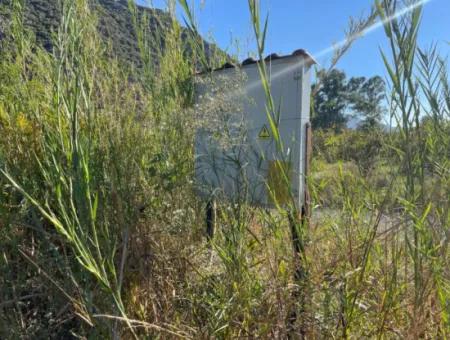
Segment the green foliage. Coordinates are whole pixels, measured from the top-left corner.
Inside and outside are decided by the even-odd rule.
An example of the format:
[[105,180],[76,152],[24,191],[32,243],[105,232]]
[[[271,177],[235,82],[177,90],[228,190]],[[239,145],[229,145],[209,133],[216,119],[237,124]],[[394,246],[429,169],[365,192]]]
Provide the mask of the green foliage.
[[[421,4],[415,4],[406,18],[395,19],[385,23],[384,29],[390,43],[391,63],[384,52],[381,53],[392,84],[392,91],[390,99],[392,109],[391,114],[398,124],[398,146],[394,147],[401,164],[400,168],[405,178],[402,193],[399,199],[405,211],[405,238],[407,246],[407,252],[413,263],[413,308],[412,323],[419,323],[424,303],[429,296],[425,294],[427,284],[426,271],[432,272],[431,279],[438,288],[435,293],[440,306],[438,335],[448,336],[449,322],[448,306],[450,294],[447,286],[440,284],[448,279],[447,274],[438,269],[448,265],[447,240],[443,241],[439,234],[445,233],[448,228],[449,215],[447,198],[442,200],[440,194],[436,197],[430,196],[430,192],[434,193],[442,191],[447,192],[448,172],[428,172],[427,168],[433,169],[433,164],[448,164],[448,154],[437,156],[435,147],[439,145],[448,150],[450,145],[448,130],[448,92],[444,89],[448,88],[447,65],[439,57],[435,47],[429,52],[420,51],[417,45],[417,40],[422,12]],[[378,12],[382,18],[390,16],[394,13],[397,1],[377,1]],[[434,123],[421,125],[421,119],[425,113]],[[419,336],[420,330],[424,325],[420,324],[412,331],[415,336]],[[425,105],[422,98],[423,94],[426,99]],[[435,126],[430,134],[430,126]]]
[[[314,214],[308,224],[291,223],[296,206],[280,207],[272,211],[250,207],[243,201],[218,200],[217,233],[208,243],[203,236],[202,205],[192,187],[194,131],[213,119],[206,113],[221,112],[220,94],[201,116],[192,109],[194,74],[207,50],[198,42],[192,13],[186,17],[192,32],[187,32],[171,17],[162,32],[148,30],[152,19],[131,6],[126,23],[135,36],[136,55],[142,62],[137,70],[116,59],[114,43],[106,40],[99,22],[109,19],[102,6],[94,7],[86,0],[65,1],[51,43],[52,53],[42,47],[40,36],[29,29],[27,9],[20,0],[14,0],[1,27],[0,85],[0,338],[7,338],[213,338],[445,338],[449,336],[450,258],[449,254],[450,198],[450,97],[447,65],[435,49],[419,50],[416,45],[420,7],[384,25],[391,48],[391,56],[384,55],[392,89],[389,101],[392,117],[397,123],[389,133],[378,129],[316,130],[314,138],[315,155],[309,180]],[[347,82],[337,71],[326,88],[340,97],[351,81],[355,98],[328,98],[325,90],[318,105],[331,115],[334,108],[358,110],[376,119],[381,97],[381,81],[357,79]],[[267,113],[280,155],[286,155],[279,137],[277,109],[273,105],[264,62],[259,69],[266,94]],[[259,53],[263,57],[267,21],[261,22],[256,0],[249,2]],[[382,18],[390,17],[400,1],[378,1],[378,15]],[[282,186],[288,183],[283,165],[279,167]],[[127,5],[120,1],[107,6],[117,6],[117,16]],[[191,57],[186,57],[186,44],[192,47]]]
[[[317,92],[312,103],[314,104],[312,122],[314,129],[335,129],[337,132],[345,127],[347,120],[345,113],[345,109],[347,106],[346,90],[347,92],[346,76],[344,72],[335,70],[326,75],[319,72],[318,78],[323,77],[320,89]],[[313,92],[315,92],[315,85],[313,85]]]
[[355,130],[345,130],[340,133],[336,133],[332,130],[319,130],[314,133],[313,141],[314,153],[318,159],[322,159],[329,163],[335,163],[341,161],[351,161],[355,163],[362,175],[368,174],[382,158],[385,151],[383,148],[383,139],[387,138],[386,134],[378,130],[367,131],[367,132]]
[[381,120],[386,112],[385,108],[383,106],[383,102],[385,98],[385,83],[382,78],[378,76],[375,76],[367,80],[365,77],[355,78],[351,78],[348,83],[348,93],[351,110],[358,115],[362,117],[362,121],[358,127],[364,130],[372,130],[380,127]]
[[[140,216],[162,205],[162,196],[151,198],[162,183],[166,194],[170,196],[182,182],[187,189],[191,155],[189,144],[184,139],[191,140],[192,136],[187,120],[179,115],[191,94],[185,80],[192,73],[192,64],[184,60],[180,29],[175,22],[167,37],[171,67],[163,57],[153,93],[148,93],[141,84],[131,84],[128,79],[134,77],[108,57],[108,51],[97,34],[95,13],[84,0],[71,3],[64,3],[62,19],[54,43],[53,55],[44,51],[29,38],[22,24],[22,8],[19,4],[12,14],[11,36],[22,37],[5,42],[0,66],[2,108],[0,151],[2,163],[2,210],[7,209],[1,219],[4,245],[2,271],[13,263],[28,262],[32,266],[23,272],[33,278],[42,271],[56,289],[47,302],[35,306],[39,310],[49,303],[49,322],[59,323],[55,310],[62,307],[58,302],[51,306],[51,297],[62,291],[72,307],[70,313],[78,313],[80,322],[73,331],[97,337],[118,336],[122,333],[135,334],[128,317],[122,289],[128,275],[125,271],[130,240],[138,238]],[[47,329],[41,315],[37,316],[38,327],[29,330],[18,323],[21,308],[1,320],[1,331],[5,333],[9,322],[16,337],[48,337],[66,334],[56,327]],[[41,296],[42,288],[24,285],[20,292],[14,291],[17,283],[11,270],[2,284],[2,300],[14,301],[28,289],[31,300]],[[15,229],[35,230],[39,238],[48,235],[31,251],[26,236],[16,252],[9,251],[15,238],[10,233]],[[62,248],[50,254],[41,250],[50,244],[52,250]],[[121,318],[128,327],[122,328],[114,318]],[[66,272],[67,280],[60,280],[58,271]],[[102,315],[113,316],[112,321]]]
[[312,121],[314,129],[333,129],[336,131],[340,131],[345,128],[349,117],[352,116],[362,120],[357,128],[368,130],[380,127],[380,123],[385,113],[385,109],[383,105],[385,94],[385,84],[381,77],[377,76],[367,79],[364,77],[353,77],[347,80],[345,73],[336,69],[327,72],[321,69],[317,74],[318,82],[311,87],[314,94],[313,103],[313,116]]

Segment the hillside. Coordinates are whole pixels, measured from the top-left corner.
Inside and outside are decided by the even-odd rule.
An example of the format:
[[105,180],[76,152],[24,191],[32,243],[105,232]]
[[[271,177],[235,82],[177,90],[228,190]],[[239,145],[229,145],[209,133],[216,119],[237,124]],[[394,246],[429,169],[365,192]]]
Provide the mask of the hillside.
[[[97,5],[99,24],[99,30],[105,38],[110,39],[113,45],[114,52],[119,59],[125,62],[130,62],[136,64],[140,64],[140,58],[135,34],[130,13],[128,7],[127,0],[96,0]],[[25,25],[35,33],[37,42],[49,51],[52,49],[52,32],[56,31],[58,27],[61,11],[58,0],[24,0],[25,4]],[[169,14],[163,10],[146,8],[138,6],[140,12],[147,11],[149,18],[150,32],[166,32],[171,22],[171,18]],[[214,45],[205,41],[204,46],[208,56],[217,55],[224,56],[224,53]],[[12,0],[0,0],[0,5],[8,6]],[[0,39],[2,36],[1,22],[6,20],[0,17]],[[181,35],[186,36],[187,32],[185,29]]]

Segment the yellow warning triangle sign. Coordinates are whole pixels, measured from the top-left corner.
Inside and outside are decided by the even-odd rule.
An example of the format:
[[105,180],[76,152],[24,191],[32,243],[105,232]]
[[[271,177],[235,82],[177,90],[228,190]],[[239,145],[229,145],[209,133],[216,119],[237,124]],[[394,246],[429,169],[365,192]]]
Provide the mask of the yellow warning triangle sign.
[[264,125],[260,131],[258,137],[261,139],[269,139],[271,137],[270,134],[270,133],[266,125]]

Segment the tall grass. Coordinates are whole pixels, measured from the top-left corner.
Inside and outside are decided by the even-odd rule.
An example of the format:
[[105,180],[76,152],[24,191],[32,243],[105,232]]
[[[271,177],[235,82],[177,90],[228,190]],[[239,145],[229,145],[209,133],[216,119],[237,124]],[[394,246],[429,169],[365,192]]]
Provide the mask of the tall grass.
[[287,216],[290,229],[295,267],[294,272],[295,284],[299,286],[293,296],[298,304],[291,313],[289,323],[295,324],[297,317],[297,309],[299,310],[301,323],[297,334],[302,337],[307,336],[305,322],[307,317],[305,312],[307,298],[310,294],[308,287],[308,267],[305,249],[307,241],[306,230],[306,217],[302,216],[302,208],[298,204],[292,190],[290,174],[290,169],[284,164],[290,164],[288,155],[283,144],[279,129],[280,117],[280,112],[276,107],[271,93],[269,77],[264,59],[265,43],[268,26],[268,17],[265,18],[263,29],[261,25],[259,4],[257,1],[249,0],[248,2],[253,28],[257,43],[257,48],[259,59],[258,67],[263,87],[266,97],[266,116],[277,150],[277,159],[276,164],[282,180],[280,184],[287,189],[290,202],[287,207],[277,206],[278,212]]
[[[422,317],[427,300],[431,298],[429,294],[430,285],[436,287],[437,298],[440,303],[441,336],[447,337],[448,331],[448,291],[443,291],[439,282],[446,281],[444,273],[439,269],[446,265],[448,258],[447,248],[448,241],[446,235],[448,227],[448,199],[436,192],[437,187],[442,188],[443,181],[448,183],[448,173],[433,171],[434,167],[448,167],[448,157],[442,154],[436,158],[436,144],[448,148],[449,142],[447,114],[449,110],[447,94],[444,89],[448,86],[447,65],[438,55],[434,47],[427,53],[417,46],[417,36],[419,31],[422,7],[418,7],[407,17],[385,24],[385,33],[390,43],[391,63],[383,52],[382,54],[392,85],[392,114],[398,124],[399,149],[398,155],[405,178],[403,193],[399,199],[403,209],[405,246],[413,264],[413,296],[412,335],[421,337],[424,327]],[[377,2],[381,18],[395,11],[396,2]],[[404,279],[408,282],[408,270],[406,269]]]
[[[13,38],[6,47],[2,71],[12,69],[18,77],[5,84],[1,96],[12,96],[18,94],[18,98],[6,97],[4,143],[2,142],[3,176],[22,196],[13,197],[7,194],[19,208],[26,202],[24,209],[39,215],[29,224],[56,239],[54,247],[65,249],[61,254],[66,264],[61,270],[69,275],[64,289],[75,305],[76,311],[88,326],[98,325],[95,331],[100,337],[109,328],[113,337],[119,337],[123,327],[101,315],[117,316],[124,320],[132,334],[136,335],[127,315],[123,290],[131,240],[138,237],[139,220],[146,210],[163,202],[150,198],[155,189],[154,178],[162,177],[158,184],[169,180],[172,185],[183,176],[182,151],[184,145],[175,144],[190,132],[179,118],[159,115],[175,111],[187,103],[189,92],[184,90],[189,84],[186,80],[189,69],[180,51],[179,29],[174,23],[173,30],[167,34],[167,53],[161,60],[158,71],[152,71],[147,63],[144,67],[149,70],[141,83],[130,83],[129,71],[120,68],[117,61],[106,59],[105,46],[97,35],[96,18],[88,2],[79,0],[61,2],[63,13],[57,35],[55,36],[53,53],[49,54],[33,44],[33,39],[22,25],[23,5],[17,1],[13,1],[11,34]],[[147,84],[150,71],[154,79],[160,80],[150,88],[139,84]],[[15,150],[11,138],[23,139],[22,148]],[[32,257],[24,244],[19,250],[27,258]],[[152,124],[163,128],[155,134]],[[166,142],[170,147],[158,150]],[[157,72],[167,80],[154,76]],[[158,96],[158,101],[153,101],[151,96]],[[169,122],[171,127],[163,131]],[[168,195],[174,189],[167,188]],[[40,263],[39,271],[45,270]],[[14,253],[3,254],[8,257]]]
[[[417,44],[422,7],[383,25],[390,48],[382,53],[390,83],[389,102],[396,127],[391,132],[330,134],[321,132],[309,182],[313,203],[313,218],[306,224],[297,219],[300,212],[291,193],[291,203],[269,212],[249,206],[244,198],[231,203],[218,195],[217,232],[212,240],[205,241],[203,216],[204,204],[193,191],[194,131],[212,127],[234,103],[224,103],[224,91],[217,91],[213,101],[193,106],[196,71],[210,68],[221,59],[206,55],[188,2],[182,0],[188,32],[171,16],[166,31],[150,31],[148,18],[132,2],[128,2],[142,63],[129,67],[114,59],[109,42],[103,41],[97,30],[97,15],[90,0],[60,1],[63,14],[50,52],[42,50],[24,24],[24,2],[12,0],[0,55],[0,338],[281,338],[448,338],[450,326],[449,242],[450,210],[450,137],[450,89],[447,64],[435,47],[423,50]],[[265,63],[258,64],[266,99],[266,115],[280,155],[279,172],[289,190],[288,169],[283,166],[286,154],[278,128],[279,115],[273,101]],[[248,1],[259,57],[263,59],[268,21],[262,21],[257,2]],[[400,1],[379,0],[368,22],[389,17],[404,4]],[[381,141],[382,145],[375,160],[354,148],[368,149]]]

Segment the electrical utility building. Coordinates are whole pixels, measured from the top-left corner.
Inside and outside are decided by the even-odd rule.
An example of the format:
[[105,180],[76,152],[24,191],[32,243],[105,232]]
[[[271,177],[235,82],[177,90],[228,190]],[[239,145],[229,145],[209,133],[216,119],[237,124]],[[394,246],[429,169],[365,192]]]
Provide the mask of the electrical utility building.
[[210,73],[199,75],[196,90],[196,108],[201,122],[196,132],[195,149],[195,176],[198,192],[207,199],[219,196],[234,201],[240,200],[256,206],[271,207],[276,204],[283,205],[293,201],[299,209],[304,206],[306,198],[306,188],[305,177],[308,171],[308,165],[310,142],[310,70],[315,61],[305,50],[297,50],[290,55],[280,56],[273,54],[263,59],[266,65],[275,111],[270,113],[274,119],[272,126],[268,115],[266,95],[258,68],[258,62],[251,58],[236,66],[228,63]]

